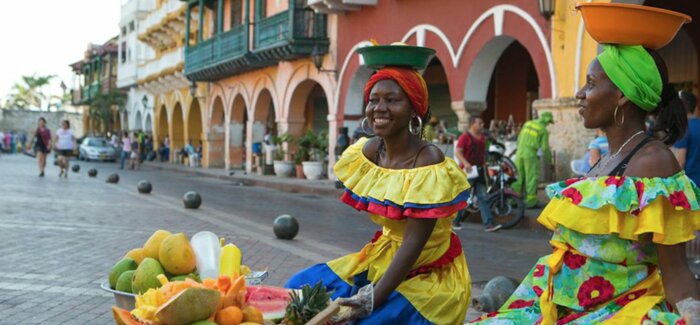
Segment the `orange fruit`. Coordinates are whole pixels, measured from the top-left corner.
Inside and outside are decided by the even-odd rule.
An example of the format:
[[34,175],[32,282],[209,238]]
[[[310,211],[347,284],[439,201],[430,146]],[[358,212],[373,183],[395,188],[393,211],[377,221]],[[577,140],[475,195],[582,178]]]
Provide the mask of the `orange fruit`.
[[221,310],[216,314],[215,321],[218,325],[237,325],[241,323],[243,319],[243,313],[239,307],[233,306],[228,307]]
[[246,322],[250,322],[259,324],[263,324],[263,315],[261,311],[257,308],[253,306],[247,306],[242,309],[243,316],[243,321]]

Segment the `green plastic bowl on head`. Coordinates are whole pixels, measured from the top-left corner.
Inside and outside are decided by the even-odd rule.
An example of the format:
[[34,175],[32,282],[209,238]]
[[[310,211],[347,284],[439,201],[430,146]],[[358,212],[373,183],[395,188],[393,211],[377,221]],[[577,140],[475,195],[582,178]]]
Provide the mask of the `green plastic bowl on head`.
[[370,46],[359,48],[356,51],[362,58],[366,67],[377,70],[387,66],[393,66],[406,67],[418,70],[422,70],[426,68],[436,53],[434,49],[423,47],[404,45],[378,45],[376,46]]

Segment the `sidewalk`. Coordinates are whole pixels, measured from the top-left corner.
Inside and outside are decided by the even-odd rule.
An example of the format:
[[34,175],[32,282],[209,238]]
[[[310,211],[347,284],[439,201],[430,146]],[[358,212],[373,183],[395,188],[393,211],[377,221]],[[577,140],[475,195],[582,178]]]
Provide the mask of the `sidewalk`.
[[[300,193],[325,196],[338,198],[343,194],[343,189],[335,189],[335,180],[314,180],[280,177],[269,175],[248,174],[243,170],[227,170],[220,168],[195,168],[183,165],[160,162],[150,162],[144,161],[142,167],[181,173],[191,175],[214,178],[233,182],[246,186],[252,186],[270,188],[286,192],[295,193]],[[540,232],[545,232],[549,231],[536,221],[537,217],[541,213],[542,209],[529,209],[525,211],[525,216],[522,221],[518,224],[517,228],[525,229],[529,229]],[[543,190],[539,190],[540,202],[548,202]],[[475,222],[481,222],[478,216],[474,215],[467,218],[468,221]]]
[[253,186],[270,188],[293,193],[302,193],[334,197],[339,198],[342,194],[344,190],[335,188],[335,181],[331,180],[314,180],[280,177],[272,175],[265,175],[249,174],[242,170],[236,169],[232,170],[228,170],[221,168],[195,168],[176,164],[157,162],[144,162],[142,167],[152,168],[158,170],[163,170],[219,179],[241,184],[247,186]]

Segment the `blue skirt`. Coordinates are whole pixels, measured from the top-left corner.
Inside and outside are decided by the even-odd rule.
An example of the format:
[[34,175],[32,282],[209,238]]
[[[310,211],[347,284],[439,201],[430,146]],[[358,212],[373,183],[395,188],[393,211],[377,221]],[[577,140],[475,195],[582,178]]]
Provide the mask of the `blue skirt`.
[[[356,275],[353,279],[354,285],[350,285],[338,276],[327,264],[323,263],[312,266],[299,272],[292,276],[285,286],[287,288],[298,289],[307,284],[312,286],[321,281],[325,287],[327,291],[332,291],[332,299],[349,297],[355,294],[360,288],[369,283],[366,276],[366,272]],[[397,291],[393,291],[384,303],[371,314],[367,317],[356,321],[353,324],[421,324],[431,324],[428,320],[423,317],[410,303],[406,298]]]

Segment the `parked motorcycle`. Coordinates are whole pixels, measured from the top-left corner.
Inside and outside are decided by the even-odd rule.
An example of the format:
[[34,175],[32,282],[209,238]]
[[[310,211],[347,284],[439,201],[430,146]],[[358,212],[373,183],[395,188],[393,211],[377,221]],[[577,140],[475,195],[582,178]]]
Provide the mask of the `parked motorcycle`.
[[485,168],[487,184],[487,194],[485,202],[478,202],[475,193],[472,192],[465,210],[470,213],[479,213],[479,204],[486,204],[490,207],[495,222],[501,224],[504,229],[511,228],[518,224],[524,216],[525,208],[525,204],[521,196],[516,192],[510,189],[510,185],[517,180],[517,169],[513,161],[504,154],[506,148],[503,144],[496,142],[492,142],[489,148],[486,161],[487,164]]

